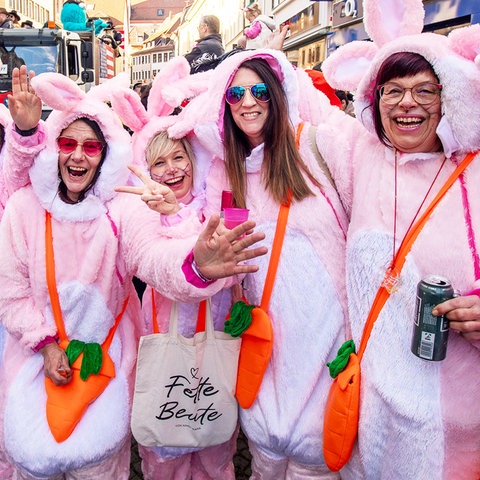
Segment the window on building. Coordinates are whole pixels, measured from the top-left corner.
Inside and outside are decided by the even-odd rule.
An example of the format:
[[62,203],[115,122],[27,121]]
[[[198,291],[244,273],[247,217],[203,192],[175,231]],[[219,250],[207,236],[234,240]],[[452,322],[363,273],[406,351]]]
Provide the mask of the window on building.
[[160,17],[164,16],[164,9],[159,8],[158,10],[157,8],[157,16]]
[[153,60],[152,58],[153,63],[156,63],[157,61],[157,55],[155,52],[153,55]]

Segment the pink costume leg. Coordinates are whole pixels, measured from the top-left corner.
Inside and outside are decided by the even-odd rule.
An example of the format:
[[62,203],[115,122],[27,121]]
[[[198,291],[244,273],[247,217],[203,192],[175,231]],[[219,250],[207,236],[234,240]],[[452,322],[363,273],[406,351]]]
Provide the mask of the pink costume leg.
[[144,480],[185,480],[191,478],[191,454],[186,454],[171,458],[163,458],[159,456],[150,448],[139,445],[138,446],[139,453],[142,459],[142,472],[144,476]]
[[235,455],[238,429],[229,441],[219,445],[205,448],[197,452],[192,453],[192,480],[235,480],[235,471],[233,463],[233,456]]
[[249,442],[249,449],[252,455],[252,474],[249,480],[281,480],[285,479],[286,471],[287,471],[288,459],[284,458],[279,458],[275,459],[268,456],[251,442]]
[[[15,468],[13,468],[12,476],[7,478],[9,479],[7,480],[38,480],[38,478],[30,475],[19,469]],[[65,478],[64,474],[61,474],[54,477],[49,477],[49,479],[47,480],[64,480]]]
[[4,452],[0,450],[0,480],[9,480],[12,478],[13,474],[13,467],[9,462]]
[[290,480],[340,480],[340,474],[337,472],[333,472],[329,470],[327,466],[318,467],[301,465],[291,460],[288,463],[285,479]]
[[106,460],[101,463],[94,466],[75,470],[68,472],[65,476],[65,480],[104,480],[108,479],[123,480],[128,480],[130,474],[131,440],[129,435],[123,446],[115,453]]

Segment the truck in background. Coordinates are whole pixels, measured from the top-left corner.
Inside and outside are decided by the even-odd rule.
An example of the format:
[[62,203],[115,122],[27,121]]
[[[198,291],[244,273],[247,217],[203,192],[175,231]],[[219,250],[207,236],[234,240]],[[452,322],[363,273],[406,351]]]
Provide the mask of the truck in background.
[[[28,70],[33,70],[37,75],[46,72],[57,72],[67,76],[77,83],[81,88],[87,91],[92,87],[114,76],[117,72],[116,58],[119,53],[116,43],[106,30],[102,33],[102,37],[96,37],[93,31],[74,32],[56,28],[28,29],[21,28],[17,29],[0,29],[0,101],[7,105],[7,97],[11,92],[11,76],[13,68],[26,65]],[[45,116],[49,114],[46,110]]]

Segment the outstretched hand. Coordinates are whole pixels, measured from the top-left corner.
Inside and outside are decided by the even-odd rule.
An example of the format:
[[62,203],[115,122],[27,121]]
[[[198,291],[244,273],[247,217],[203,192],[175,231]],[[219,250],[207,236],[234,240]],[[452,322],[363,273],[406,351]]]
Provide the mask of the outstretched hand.
[[466,296],[460,296],[442,303],[435,307],[432,312],[435,315],[446,315],[450,323],[450,328],[457,331],[466,339],[471,342],[476,342],[480,341],[480,298],[476,295],[470,295]]
[[30,81],[35,75],[33,71],[27,72],[27,67],[23,65],[19,68],[14,68],[12,72],[12,94],[8,96],[8,104],[11,116],[16,126],[21,130],[30,130],[37,126],[40,120],[42,112],[42,103],[32,87]]
[[244,235],[255,227],[255,222],[251,221],[244,222],[231,230],[220,227],[220,219],[219,215],[213,215],[210,219],[206,227],[200,235],[194,247],[194,259],[197,267],[201,274],[210,279],[216,279],[239,274],[252,273],[258,271],[258,266],[254,265],[246,265],[241,262],[264,255],[268,252],[267,247],[258,247],[250,249],[248,248],[265,238],[264,234],[260,232]]
[[119,186],[114,189],[117,192],[129,193],[139,195],[141,196],[141,200],[145,202],[149,208],[159,213],[166,215],[171,215],[176,213],[180,210],[180,206],[178,203],[175,195],[170,188],[153,180],[143,171],[138,167],[134,165],[129,165],[129,169],[143,182],[144,186],[134,187],[136,186]]

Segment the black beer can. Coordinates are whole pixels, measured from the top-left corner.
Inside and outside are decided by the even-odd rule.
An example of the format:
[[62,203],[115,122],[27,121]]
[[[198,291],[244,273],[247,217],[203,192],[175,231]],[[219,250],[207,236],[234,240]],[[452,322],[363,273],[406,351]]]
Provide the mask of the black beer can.
[[454,297],[454,290],[451,284],[446,278],[436,275],[429,275],[418,283],[417,290],[416,306],[411,349],[415,355],[423,359],[433,361],[442,361],[446,356],[447,345],[449,330],[449,324],[448,320],[444,315],[440,316],[436,316],[432,315],[432,309],[437,305]]

